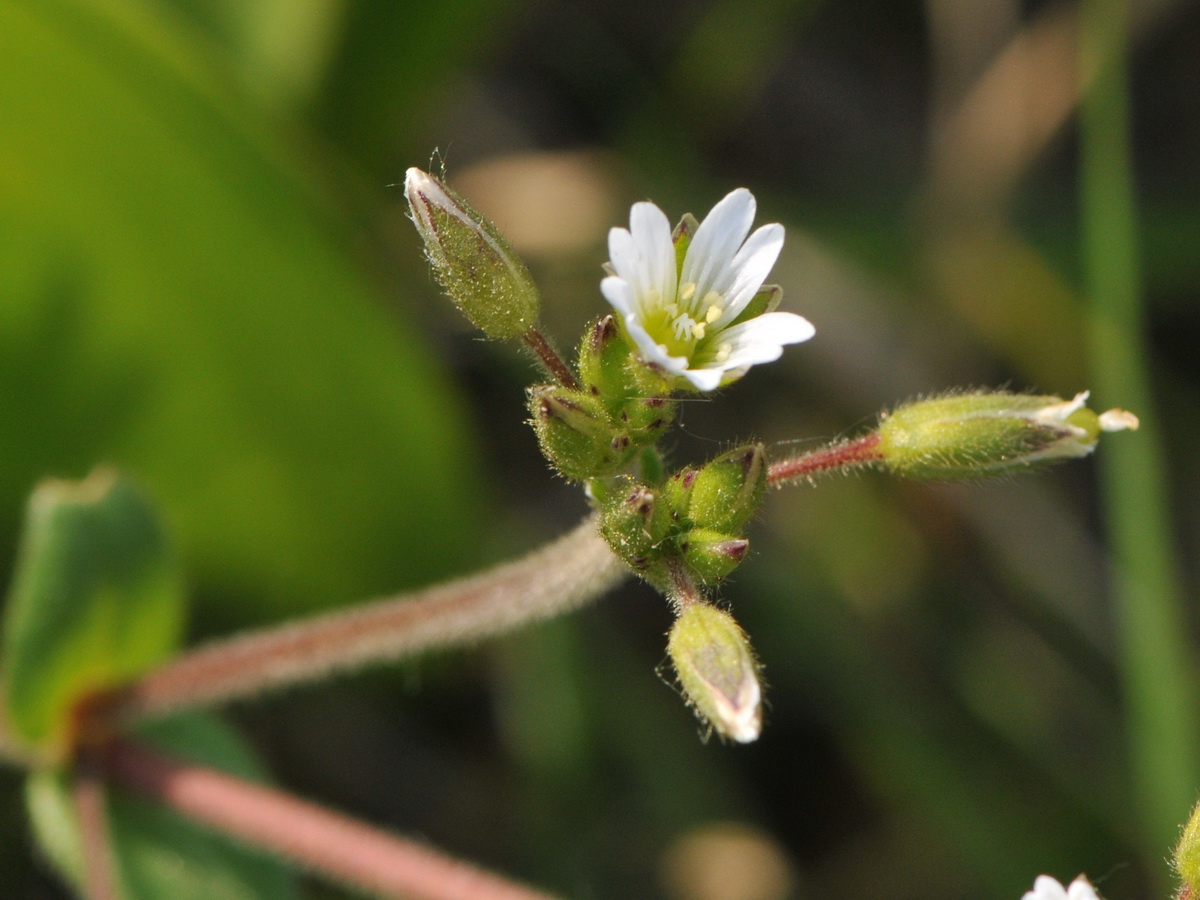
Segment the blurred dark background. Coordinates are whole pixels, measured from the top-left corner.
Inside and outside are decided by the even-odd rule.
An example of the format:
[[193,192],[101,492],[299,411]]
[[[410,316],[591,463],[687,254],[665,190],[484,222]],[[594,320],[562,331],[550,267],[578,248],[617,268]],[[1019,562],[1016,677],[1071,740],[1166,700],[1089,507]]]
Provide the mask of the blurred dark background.
[[[524,419],[523,391],[535,372],[515,348],[480,340],[435,291],[397,186],[410,164],[438,170],[502,226],[544,287],[546,327],[566,349],[605,307],[597,289],[607,232],[637,199],[700,215],[736,185],[756,192],[762,221],[783,221],[789,237],[775,274],[788,308],[813,320],[818,336],[715,398],[686,403],[671,458],[691,462],[752,436],[783,452],[852,431],[897,401],[958,386],[1005,386],[1070,396],[1093,385],[1080,198],[1078,5],[1010,0],[826,3],[809,0],[437,0],[11,0],[0,8],[0,562],[7,578],[27,492],[43,476],[80,477],[99,461],[120,463],[155,495],[176,535],[192,580],[194,641],[434,581],[521,553],[573,525],[587,510],[580,492],[547,473]],[[1200,779],[1156,820],[1143,813],[1156,775],[1132,759],[1139,744],[1188,740],[1194,722],[1174,722],[1178,734],[1141,734],[1126,689],[1133,679],[1114,594],[1100,471],[1091,459],[1028,477],[969,487],[905,485],[871,473],[775,494],[752,533],[754,555],[722,593],[756,644],[770,689],[764,737],[748,748],[709,741],[661,676],[668,612],[653,592],[633,583],[586,611],[500,641],[238,705],[227,711],[287,787],[578,900],[772,900],[851,897],[1017,899],[1042,871],[1066,880],[1085,870],[1109,899],[1163,895],[1170,843],[1200,788]],[[1170,532],[1157,548],[1178,562],[1183,639],[1194,638],[1200,307],[1200,5],[1180,0],[1134,3],[1130,75],[1141,294],[1152,400],[1163,429],[1105,441],[1163,441]],[[64,896],[28,845],[17,773],[0,772],[0,895],[27,899]],[[314,880],[310,898],[343,896]],[[1096,395],[1097,409],[1129,401]]]

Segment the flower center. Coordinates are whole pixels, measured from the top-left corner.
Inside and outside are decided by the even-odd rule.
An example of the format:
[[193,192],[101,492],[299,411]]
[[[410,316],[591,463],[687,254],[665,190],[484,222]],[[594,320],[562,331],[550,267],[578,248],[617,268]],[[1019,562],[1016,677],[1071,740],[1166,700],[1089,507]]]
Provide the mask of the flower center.
[[701,342],[715,334],[710,328],[720,317],[724,311],[724,298],[715,291],[709,291],[696,303],[696,284],[689,282],[680,286],[676,302],[652,302],[658,298],[649,298],[652,312],[647,318],[645,325],[650,336],[667,350],[670,355],[691,359]]

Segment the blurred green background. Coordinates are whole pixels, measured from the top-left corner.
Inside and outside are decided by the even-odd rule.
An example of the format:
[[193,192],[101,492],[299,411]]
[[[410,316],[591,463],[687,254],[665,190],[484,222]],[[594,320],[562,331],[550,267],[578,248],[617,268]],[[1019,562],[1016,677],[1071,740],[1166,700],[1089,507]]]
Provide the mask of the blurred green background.
[[[765,663],[770,705],[763,739],[749,748],[704,744],[688,711],[659,677],[669,614],[653,593],[633,583],[588,611],[495,643],[239,705],[227,711],[289,788],[579,900],[783,900],[787,898],[1018,898],[1037,874],[1089,874],[1107,898],[1165,896],[1168,848],[1200,789],[1195,736],[1194,597],[1198,484],[1200,281],[1200,5],[1175,0],[1139,3],[1129,30],[1129,68],[1104,53],[1121,4],[976,0],[839,4],[800,0],[437,0],[6,0],[0,15],[0,570],[9,573],[25,496],[41,476],[80,477],[101,460],[124,466],[162,503],[191,577],[193,641],[429,582],[522,552],[570,527],[586,510],[580,494],[545,471],[523,415],[531,368],[513,348],[480,341],[437,295],[396,187],[408,165],[439,168],[505,230],[544,286],[546,327],[566,348],[604,307],[597,288],[607,233],[640,198],[699,215],[739,184],[758,194],[761,221],[784,221],[790,237],[773,278],[819,334],[716,399],[686,403],[673,459],[692,462],[754,435],[785,452],[853,430],[896,401],[961,385],[1007,385],[1135,408],[1149,427],[1105,442],[1097,458],[1022,479],[955,488],[892,483],[873,473],[776,494],[753,532],[754,556],[723,592]],[[65,896],[29,848],[16,773],[0,773],[0,894],[20,899]],[[314,880],[311,898],[343,896]],[[1127,98],[1132,157],[1123,141]]]

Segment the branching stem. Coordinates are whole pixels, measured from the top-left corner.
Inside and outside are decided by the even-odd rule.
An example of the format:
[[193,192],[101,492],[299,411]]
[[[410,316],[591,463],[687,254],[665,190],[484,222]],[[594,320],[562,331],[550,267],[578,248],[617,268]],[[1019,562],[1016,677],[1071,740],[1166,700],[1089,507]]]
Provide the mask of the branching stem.
[[[119,738],[109,743],[102,757],[106,774],[114,783],[159,802],[195,820],[355,888],[400,900],[554,900],[548,895],[514,883],[409,840],[393,836],[319,806],[275,790],[176,759],[134,741]],[[88,900],[107,900],[107,895],[96,894]]]
[[591,516],[569,534],[523,558],[473,576],[409,594],[209,644],[175,659],[124,690],[110,706],[107,714],[122,718],[151,717],[251,696],[271,688],[313,681],[337,672],[393,660],[433,648],[463,645],[515,629],[523,624],[567,612],[601,596],[619,582],[627,572],[599,535],[595,518]]

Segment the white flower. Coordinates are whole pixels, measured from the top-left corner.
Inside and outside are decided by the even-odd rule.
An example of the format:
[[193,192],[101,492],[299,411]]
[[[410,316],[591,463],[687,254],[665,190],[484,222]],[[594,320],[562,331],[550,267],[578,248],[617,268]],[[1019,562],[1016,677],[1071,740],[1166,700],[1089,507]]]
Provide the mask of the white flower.
[[1049,875],[1041,875],[1035,881],[1033,890],[1025,893],[1022,900],[1099,900],[1097,893],[1085,876],[1081,875],[1074,879],[1066,889],[1059,881]]
[[609,235],[610,275],[601,282],[601,292],[622,317],[626,329],[644,360],[706,392],[737,379],[753,365],[779,359],[783,345],[805,341],[814,335],[813,325],[796,314],[768,311],[737,321],[762,287],[782,248],[784,229],[780,224],[768,224],[749,234],[757,206],[751,192],[740,187],[717,203],[692,236],[681,266],[678,262],[667,217],[654,203],[644,202],[632,206],[629,229],[612,228]]

